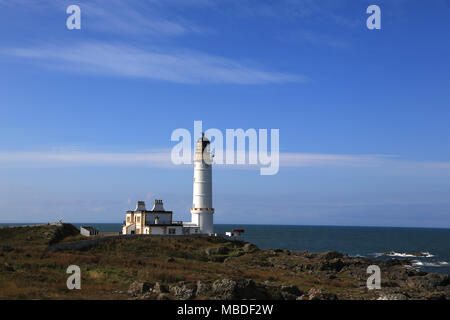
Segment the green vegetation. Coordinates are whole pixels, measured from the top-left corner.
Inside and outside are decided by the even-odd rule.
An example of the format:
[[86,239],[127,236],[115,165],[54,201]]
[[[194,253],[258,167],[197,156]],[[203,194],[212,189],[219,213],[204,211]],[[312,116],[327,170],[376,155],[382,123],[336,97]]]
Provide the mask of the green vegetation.
[[[377,296],[365,288],[366,270],[371,261],[351,258],[335,253],[338,256],[278,250],[260,250],[255,246],[241,242],[232,242],[213,237],[183,238],[137,237],[132,239],[114,238],[83,250],[48,252],[44,251],[49,245],[58,242],[73,242],[87,239],[78,235],[76,229],[69,224],[63,227],[51,226],[13,228],[0,228],[0,299],[128,299],[133,298],[126,293],[131,283],[137,281],[155,284],[157,282],[167,287],[181,281],[194,284],[198,280],[210,284],[219,279],[252,279],[256,283],[269,283],[275,285],[295,285],[302,291],[306,292],[312,288],[320,288],[325,292],[331,292],[337,295],[340,299],[373,298]],[[74,264],[81,268],[81,290],[67,290],[66,283],[67,277],[66,270],[68,266]],[[405,268],[401,265],[391,267],[401,273]]]

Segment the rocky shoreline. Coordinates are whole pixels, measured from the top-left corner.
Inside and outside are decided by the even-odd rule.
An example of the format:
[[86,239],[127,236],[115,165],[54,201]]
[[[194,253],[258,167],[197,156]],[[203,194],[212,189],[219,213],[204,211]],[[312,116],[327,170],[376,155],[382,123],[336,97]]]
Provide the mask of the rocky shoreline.
[[[337,252],[311,253],[305,251],[273,250],[261,250],[252,244],[247,243],[242,246],[242,254],[260,251],[268,254],[274,259],[268,259],[269,265],[262,263],[255,268],[265,268],[270,267],[281,270],[287,270],[294,276],[298,273],[306,273],[313,278],[326,278],[331,282],[338,283],[340,278],[350,277],[356,280],[362,291],[367,291],[366,284],[369,276],[366,272],[368,265],[378,265],[382,271],[381,290],[370,290],[373,296],[369,299],[386,300],[403,300],[416,299],[445,300],[450,299],[450,277],[446,275],[422,272],[409,267],[412,261],[393,259],[382,262],[374,259],[350,257]],[[340,300],[339,296],[328,289],[323,289],[319,286],[313,287],[306,291],[299,289],[296,285],[288,284],[281,285],[267,281],[258,283],[251,279],[238,279],[225,278],[210,282],[197,281],[193,282],[181,281],[166,287],[160,283],[133,282],[127,292],[120,292],[137,299],[178,299],[182,300],[195,299],[203,299],[236,300],[245,299],[268,300]],[[227,263],[232,260],[223,256],[231,250],[226,246],[205,249],[205,251],[212,261]],[[350,299],[359,299],[356,295]]]
[[[250,243],[206,236],[192,237],[108,237],[89,240],[79,235],[79,231],[71,225],[53,226],[52,225],[0,229],[0,283],[4,289],[0,291],[0,299],[115,299],[232,300],[251,299],[266,300],[403,300],[450,299],[450,276],[436,273],[426,273],[411,267],[414,259],[380,259],[350,256],[334,251],[318,253],[277,249],[273,250],[263,250]],[[82,290],[67,290],[67,266],[75,264],[81,268]],[[381,289],[368,290],[367,285],[367,267],[377,265],[381,272]]]

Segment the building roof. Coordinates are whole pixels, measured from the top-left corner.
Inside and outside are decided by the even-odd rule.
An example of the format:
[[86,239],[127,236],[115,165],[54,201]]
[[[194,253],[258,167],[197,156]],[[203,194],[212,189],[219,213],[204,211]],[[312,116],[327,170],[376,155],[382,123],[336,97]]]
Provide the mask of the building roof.
[[146,214],[171,214],[174,212],[170,211],[145,211]]
[[147,224],[147,223],[144,225],[152,227],[157,227],[162,226],[160,227],[167,226],[180,227],[180,226],[182,227],[183,226],[182,223],[178,223],[164,224]]
[[82,228],[89,231],[90,232],[98,232],[98,230],[91,226],[81,226],[81,228]]
[[[151,211],[148,210],[144,211],[139,211],[137,212],[141,212],[145,214],[173,214],[173,211]],[[137,211],[128,211],[125,213],[134,213]]]
[[172,213],[172,211],[167,211],[164,209],[163,202],[162,200],[155,200],[153,206],[151,210],[147,210],[144,201],[138,201],[135,210],[127,210],[126,213],[140,212],[151,213],[151,212],[158,213]]

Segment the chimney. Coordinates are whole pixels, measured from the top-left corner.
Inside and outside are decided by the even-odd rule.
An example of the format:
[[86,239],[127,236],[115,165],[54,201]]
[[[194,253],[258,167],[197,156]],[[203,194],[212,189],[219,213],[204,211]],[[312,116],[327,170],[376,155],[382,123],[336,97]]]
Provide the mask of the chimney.
[[163,201],[161,200],[155,200],[154,203],[153,207],[151,211],[165,211],[164,207],[163,206]]
[[135,211],[146,211],[145,204],[145,202],[143,201],[138,201],[136,207]]

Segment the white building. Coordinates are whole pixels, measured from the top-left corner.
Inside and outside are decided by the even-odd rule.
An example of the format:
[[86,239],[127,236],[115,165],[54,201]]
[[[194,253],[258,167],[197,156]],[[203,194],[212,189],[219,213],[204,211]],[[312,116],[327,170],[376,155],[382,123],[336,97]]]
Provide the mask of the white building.
[[146,210],[144,201],[138,201],[135,211],[126,211],[126,219],[123,225],[122,234],[147,234],[168,235],[213,234],[213,219],[214,209],[212,206],[212,157],[210,151],[210,142],[203,133],[202,136],[197,142],[194,161],[193,200],[191,211],[192,222],[172,221],[172,211],[165,211],[162,200],[155,200],[152,210]]
[[245,231],[244,229],[240,228],[238,229],[234,229],[230,232],[226,232],[226,236],[227,236],[233,239],[238,240],[242,239],[242,233],[246,232]]
[[90,226],[81,226],[80,229],[80,234],[86,236],[94,236],[99,234],[99,231],[96,229]]
[[165,211],[162,200],[155,200],[152,210],[146,210],[145,203],[144,201],[138,201],[135,211],[126,211],[126,219],[123,225],[122,234],[147,234],[166,235],[164,234],[173,235],[183,235],[183,225],[181,221],[172,221],[172,211]]
[[202,136],[197,142],[196,150],[194,160],[193,200],[193,204],[191,210],[192,219],[190,223],[184,223],[183,226],[187,228],[195,226],[199,228],[201,234],[213,234],[213,221],[214,209],[212,205],[212,166],[213,158],[210,152],[210,142],[203,133]]

